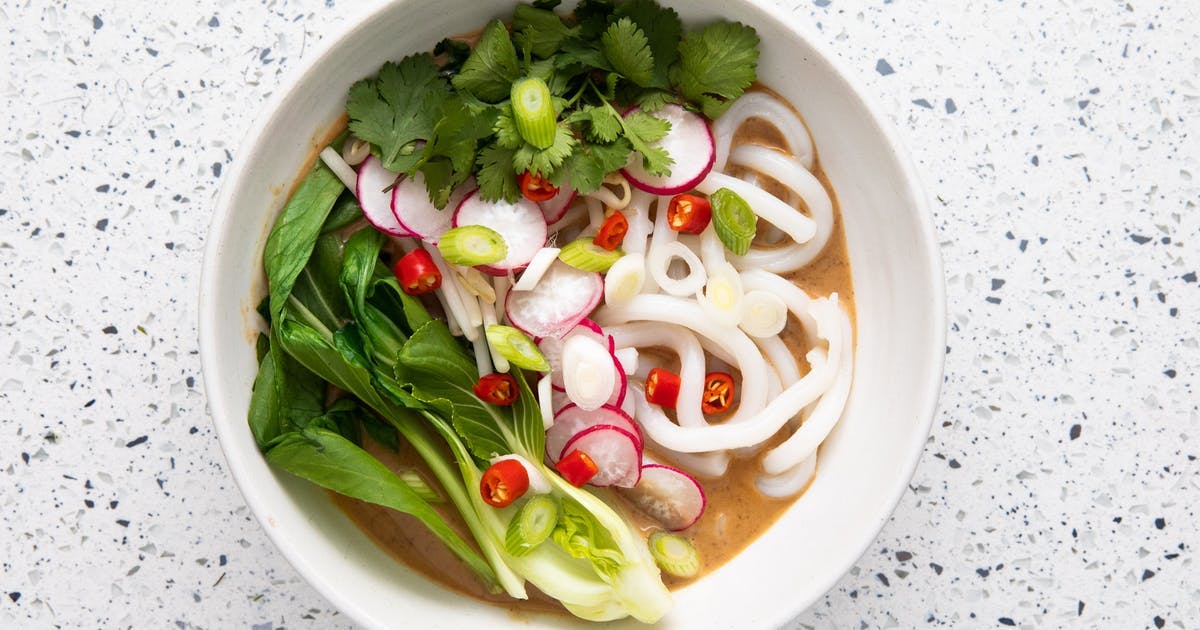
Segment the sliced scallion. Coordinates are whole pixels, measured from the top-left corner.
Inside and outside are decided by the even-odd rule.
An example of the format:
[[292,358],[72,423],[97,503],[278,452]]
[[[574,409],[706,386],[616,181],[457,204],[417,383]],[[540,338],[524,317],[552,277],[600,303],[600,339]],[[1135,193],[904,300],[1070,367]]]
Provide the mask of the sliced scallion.
[[513,517],[508,526],[505,538],[505,550],[515,556],[522,556],[527,554],[549,538],[557,524],[559,511],[556,501],[548,495],[538,494],[529,498]]
[[670,575],[684,578],[693,577],[699,572],[700,566],[699,556],[695,548],[689,540],[681,536],[660,531],[656,531],[648,538],[648,543],[651,554],[661,569]]
[[469,267],[494,263],[503,260],[507,255],[507,245],[499,233],[487,227],[479,225],[465,225],[448,230],[441,237],[437,245],[438,249],[446,260],[454,264]]
[[534,77],[516,81],[511,88],[511,101],[514,118],[518,132],[526,141],[538,148],[544,149],[553,145],[556,128],[556,117],[552,97],[547,85],[542,79]]
[[550,371],[550,364],[534,342],[523,332],[513,327],[498,324],[487,326],[486,332],[487,338],[492,348],[512,364],[522,368],[542,372]]
[[563,247],[559,254],[559,259],[571,266],[588,272],[606,272],[625,254],[619,249],[610,251],[595,245],[592,238],[583,237],[569,243]]
[[746,254],[756,233],[758,217],[743,198],[735,192],[727,188],[720,188],[710,196],[712,215],[712,225],[722,243],[733,253],[740,256]]

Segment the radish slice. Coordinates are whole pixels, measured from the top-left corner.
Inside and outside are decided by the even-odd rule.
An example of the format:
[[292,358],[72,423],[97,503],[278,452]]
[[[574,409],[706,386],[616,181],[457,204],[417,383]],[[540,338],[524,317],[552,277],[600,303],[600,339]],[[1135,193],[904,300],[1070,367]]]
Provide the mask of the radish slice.
[[581,408],[590,411],[597,409],[608,400],[616,388],[616,382],[613,356],[609,353],[605,344],[585,335],[569,335],[563,344],[562,359],[563,385],[568,397]]
[[559,189],[558,193],[549,200],[538,203],[547,224],[551,224],[556,222],[564,217],[568,209],[577,197],[577,191],[564,184]]
[[633,435],[640,453],[643,441],[640,429],[627,414],[617,407],[606,405],[594,411],[586,411],[569,402],[556,413],[554,423],[546,433],[546,455],[555,463],[563,453],[564,446],[577,435],[591,427],[599,425],[615,426]]
[[394,184],[398,175],[384,168],[380,160],[372,155],[365,160],[358,169],[355,190],[356,196],[366,219],[380,231],[395,236],[413,236],[411,232],[398,222],[391,209],[392,191],[384,191]]
[[534,337],[562,337],[596,308],[603,294],[603,279],[599,273],[585,272],[555,260],[532,291],[509,292],[506,302],[506,316],[511,324]]
[[[641,154],[634,154],[622,172],[632,185],[642,190],[658,195],[672,195],[693,189],[711,171],[715,158],[715,146],[712,134],[707,122],[702,116],[688,111],[679,105],[668,104],[652,115],[667,120],[672,126],[666,136],[652,145],[664,149],[674,161],[670,168],[670,174],[665,176],[654,176],[645,171]],[[638,110],[634,107],[625,117]]]
[[521,276],[511,287],[516,291],[529,291],[534,288],[549,268],[558,257],[561,249],[554,247],[544,247],[535,254],[523,272]]
[[445,208],[439,209],[431,202],[423,173],[419,173],[404,180],[393,189],[390,204],[391,211],[398,222],[411,234],[433,244],[437,243],[443,233],[450,229],[454,210],[465,196],[473,187],[473,181],[469,180],[453,191]]
[[627,430],[612,425],[600,424],[589,427],[572,438],[563,448],[560,458],[573,451],[579,450],[587,454],[597,466],[598,472],[588,483],[596,487],[616,486],[633,489],[638,483],[641,475],[641,448],[635,436]]
[[507,257],[493,265],[482,266],[481,270],[496,276],[525,268],[539,251],[545,246],[547,238],[546,222],[539,207],[533,202],[522,198],[516,203],[501,201],[484,201],[476,190],[463,199],[453,217],[454,227],[466,225],[481,225],[492,229],[501,235],[507,246]]
[[641,471],[641,481],[631,490],[622,491],[622,495],[643,512],[658,521],[669,530],[676,531],[686,529],[695,523],[701,516],[706,506],[706,499],[700,483],[688,473],[673,467],[659,464],[646,464]]

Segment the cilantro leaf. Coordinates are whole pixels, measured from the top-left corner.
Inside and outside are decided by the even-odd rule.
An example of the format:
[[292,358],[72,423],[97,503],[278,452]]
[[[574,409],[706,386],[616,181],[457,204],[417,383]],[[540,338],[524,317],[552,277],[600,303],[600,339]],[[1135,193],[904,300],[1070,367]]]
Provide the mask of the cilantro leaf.
[[759,39],[753,28],[739,23],[717,22],[697,31],[689,32],[679,45],[680,60],[678,81],[683,96],[700,107],[705,116],[711,119],[719,117],[756,79],[756,67],[759,55],[758,47]]
[[595,191],[601,186],[606,175],[621,168],[627,163],[632,148],[627,139],[621,138],[610,144],[585,144],[576,149],[557,173],[558,179],[552,182],[559,186],[566,181],[573,188],[583,194]]
[[512,113],[511,106],[503,106],[495,123],[496,143],[498,147],[515,150],[519,148],[524,144],[524,140],[518,130]]
[[552,10],[561,4],[561,0],[534,0],[532,6],[539,9]]
[[664,175],[669,174],[671,165],[675,162],[663,148],[650,146],[653,142],[661,139],[670,131],[670,122],[638,110],[623,119],[623,127],[626,137],[632,146],[633,150],[641,154],[644,168],[653,175]]
[[589,110],[591,113],[589,131],[589,137],[596,141],[606,143],[613,142],[622,131],[621,121],[615,111],[605,107],[593,107]]
[[517,55],[508,31],[503,22],[495,19],[485,27],[479,41],[463,65],[460,71],[452,80],[454,87],[488,103],[496,103],[508,98],[512,84],[520,75]]
[[477,180],[479,184],[481,198],[488,201],[504,200],[510,202],[516,202],[520,194],[513,163],[515,150],[494,145],[489,145],[480,152],[477,161],[479,168],[477,172]]
[[666,120],[641,111],[634,111],[624,117],[624,122],[627,133],[635,134],[644,142],[651,143],[662,139],[668,134],[672,125]]
[[668,103],[676,102],[676,97],[672,93],[661,90],[649,90],[643,92],[637,97],[636,102],[640,110],[650,113],[658,111]]
[[570,156],[577,143],[573,133],[568,125],[560,123],[556,128],[554,142],[549,148],[541,149],[527,143],[516,151],[513,157],[512,166],[516,172],[531,171],[549,177],[561,166],[566,158]]
[[497,123],[498,112],[493,108],[477,112],[457,96],[447,102],[443,117],[438,122],[430,139],[424,147],[422,161],[418,168],[425,175],[425,183],[435,207],[444,208],[453,190],[469,178],[475,166],[478,141],[491,135]]
[[451,97],[451,91],[445,80],[440,77],[432,56],[428,54],[408,56],[398,63],[384,63],[376,79],[364,79],[354,84],[349,90],[346,108],[349,119],[349,129],[355,136],[372,144],[382,161],[384,167],[394,172],[408,172],[422,157],[414,150],[415,142],[429,139],[441,115],[444,103]]
[[617,72],[637,85],[647,87],[654,78],[654,59],[645,33],[627,16],[610,25],[601,38],[601,43],[604,54]]
[[628,17],[645,33],[654,61],[653,78],[647,85],[664,89],[670,87],[670,68],[679,58],[679,46],[682,34],[682,24],[678,13],[673,9],[661,6],[654,0],[632,0],[619,6],[614,13],[615,17]]
[[614,0],[582,0],[577,6],[573,14],[580,28],[580,37],[585,40],[592,40],[597,38],[608,26],[615,8]]
[[526,51],[535,56],[543,59],[551,57],[561,48],[563,41],[578,31],[577,27],[568,27],[558,15],[551,11],[524,4],[518,4],[514,13],[512,23],[516,41]]
[[579,73],[586,72],[593,69],[612,70],[612,67],[594,41],[586,41],[575,39],[571,39],[564,42],[559,53],[553,57],[553,62],[556,68],[574,70]]

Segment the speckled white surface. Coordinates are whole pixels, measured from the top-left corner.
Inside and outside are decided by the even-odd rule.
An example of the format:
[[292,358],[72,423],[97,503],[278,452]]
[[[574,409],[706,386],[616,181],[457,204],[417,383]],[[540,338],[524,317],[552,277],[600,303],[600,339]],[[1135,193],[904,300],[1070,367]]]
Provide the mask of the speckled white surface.
[[[869,552],[829,595],[798,618],[792,627],[1195,627],[1200,616],[1200,539],[1199,284],[1200,258],[1200,57],[1196,37],[1200,6],[1192,2],[1050,2],[779,0],[860,75],[894,120],[929,182],[946,266],[951,324],[942,406],[910,491]],[[201,251],[221,175],[261,102],[330,27],[355,11],[350,1],[152,2],[2,0],[1,9],[0,288],[0,627],[338,627],[351,625],[300,579],[268,542],[231,481],[205,412],[194,324]]]

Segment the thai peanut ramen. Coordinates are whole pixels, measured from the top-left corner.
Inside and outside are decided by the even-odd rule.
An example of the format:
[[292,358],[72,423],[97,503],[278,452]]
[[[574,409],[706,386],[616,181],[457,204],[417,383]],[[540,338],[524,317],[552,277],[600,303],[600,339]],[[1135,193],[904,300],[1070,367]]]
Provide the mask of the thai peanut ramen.
[[563,611],[594,622],[630,617],[652,624],[670,613],[672,590],[718,567],[769,527],[817,475],[819,447],[841,417],[853,377],[853,292],[837,206],[801,117],[783,99],[755,82],[759,39],[751,27],[724,21],[687,26],[652,0],[583,1],[571,15],[557,14],[554,1],[517,6],[509,22],[496,20],[469,37],[446,38],[433,51],[390,62],[349,89],[345,120],[295,187],[267,240],[263,256],[269,291],[259,310],[266,322],[248,421],[267,461],[333,492],[337,504],[380,545],[414,569],[460,592],[521,609]]

